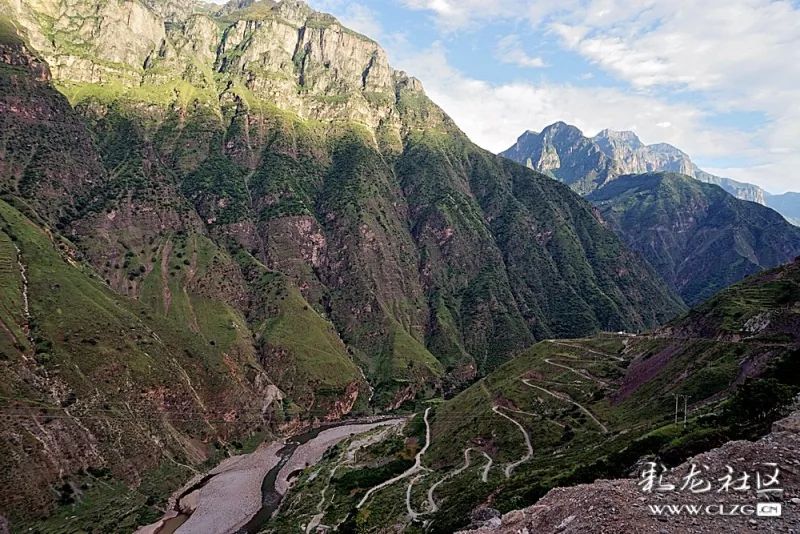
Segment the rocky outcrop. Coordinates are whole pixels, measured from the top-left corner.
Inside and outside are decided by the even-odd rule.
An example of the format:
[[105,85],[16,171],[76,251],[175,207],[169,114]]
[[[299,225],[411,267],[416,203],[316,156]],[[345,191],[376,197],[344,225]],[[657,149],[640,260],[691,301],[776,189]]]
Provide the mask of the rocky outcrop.
[[[25,29],[31,45],[44,57],[57,79],[91,82],[121,81],[128,84],[134,84],[139,80],[146,59],[164,39],[165,31],[163,22],[141,3],[130,0],[119,2],[89,1],[62,3],[41,1],[25,2],[11,2],[9,12]],[[49,20],[51,24],[43,23]]]
[[[506,514],[494,524],[463,532],[473,534],[537,534],[630,533],[715,534],[719,532],[753,533],[758,532],[788,532],[800,525],[800,475],[795,468],[800,462],[800,412],[774,424],[772,433],[756,442],[736,441],[690,459],[664,477],[664,482],[681,486],[693,463],[709,481],[712,474],[716,489],[719,485],[715,480],[728,474],[727,466],[731,466],[737,477],[746,472],[754,476],[758,471],[763,481],[774,474],[774,467],[764,464],[776,463],[779,470],[779,494],[757,496],[755,486],[748,492],[715,492],[692,493],[688,490],[680,491],[645,493],[640,483],[642,479],[600,480],[592,484],[552,490],[534,506]],[[752,509],[752,514],[708,515],[693,515],[686,513],[681,516],[659,515],[653,512],[653,506],[686,505],[698,505],[716,512],[722,504],[730,511],[734,506]],[[756,502],[771,502],[782,504],[782,515],[778,517],[760,517],[755,514]]]
[[560,122],[547,127],[540,133],[528,131],[519,138],[516,144],[502,155],[525,165],[532,169],[545,173],[568,184],[578,193],[586,194],[600,187],[614,177],[615,163],[599,146],[584,136],[578,128]]
[[[764,190],[757,186],[719,177],[703,171],[694,164],[686,153],[666,143],[646,145],[631,131],[616,131],[605,129],[592,138],[585,137],[577,128],[559,122],[545,128],[541,134],[529,131],[520,136],[516,144],[501,155],[562,180],[581,194],[587,194],[622,175],[656,172],[670,172],[683,174],[704,182],[718,185],[737,198],[756,202],[763,205],[767,205],[767,196]],[[566,132],[570,135],[560,135],[554,143],[552,132]],[[598,157],[597,152],[601,153],[604,157]]]
[[[190,2],[140,2],[125,0],[121,2],[72,2],[63,7],[40,1],[12,3],[9,10],[26,30],[33,46],[51,66],[55,78],[66,83],[119,84],[130,88],[174,83],[180,79],[215,91],[219,76],[229,82],[221,85],[223,91],[239,95],[239,89],[246,89],[255,96],[306,118],[318,120],[354,120],[374,129],[380,127],[399,129],[401,117],[396,108],[397,92],[406,80],[389,66],[385,51],[375,42],[342,26],[332,16],[316,12],[302,2],[289,0],[274,3],[269,0],[226,5],[214,14]],[[51,27],[41,23],[49,16],[59,21]],[[410,86],[422,88],[415,79]]]

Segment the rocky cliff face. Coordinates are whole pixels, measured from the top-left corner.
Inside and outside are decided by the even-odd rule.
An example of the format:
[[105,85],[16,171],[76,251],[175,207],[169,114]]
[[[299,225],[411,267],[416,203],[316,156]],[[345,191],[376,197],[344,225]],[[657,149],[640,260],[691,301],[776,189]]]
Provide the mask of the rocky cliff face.
[[584,137],[581,131],[575,127],[559,122],[545,128],[541,133],[527,132],[520,137],[514,147],[501,154],[530,168],[549,175],[568,184],[578,193],[587,194],[613,179],[615,166],[611,156],[605,153],[599,145]]
[[[579,193],[586,194],[621,175],[655,172],[670,172],[684,174],[704,182],[718,185],[737,198],[766,205],[766,193],[758,186],[738,182],[707,173],[698,168],[684,152],[668,144],[663,143],[651,145],[644,145],[634,132],[605,130],[591,138],[585,137],[577,128],[557,122],[543,131],[570,129],[571,135],[561,138],[560,143],[548,145],[546,137],[528,131],[522,135],[515,146],[500,154],[542,172],[546,172],[570,185]],[[549,160],[544,161],[537,157],[547,145],[551,153]],[[596,157],[597,149],[607,157],[603,158]]]
[[[143,402],[159,404],[162,395],[177,397],[168,408],[196,401],[223,421],[242,421],[229,432],[180,427],[179,437],[211,443],[243,439],[253,432],[294,428],[350,413],[385,409],[452,390],[503,363],[538,338],[581,335],[608,328],[634,330],[660,324],[685,309],[681,301],[652,270],[599,221],[591,206],[560,183],[475,147],[425,95],[420,82],[390,68],[379,45],[297,1],[232,3],[217,9],[178,2],[17,2],[8,8],[27,39],[51,64],[53,83],[13,64],[0,68],[3,139],[0,149],[0,185],[3,197],[43,232],[65,243],[93,281],[86,298],[92,302],[99,286],[156,323],[175,325],[174,351],[137,353],[130,363],[148,379],[111,369],[81,368],[81,355],[64,348],[67,341],[128,355],[129,338],[100,343],[92,334],[62,328],[57,320],[39,334],[42,347],[54,346],[58,364],[83,373],[67,377],[79,404],[102,401],[78,387],[107,375],[124,381],[132,391],[148,392]],[[60,474],[52,468],[40,476],[36,507],[14,506],[15,519],[54,509],[46,490]],[[79,485],[82,465],[63,467],[67,482]],[[19,342],[25,320],[17,314],[6,321]],[[8,309],[19,310],[22,286],[9,289]],[[139,439],[128,425],[117,432],[132,449]],[[17,443],[19,466],[38,454]],[[125,454],[96,463],[112,469],[131,455]],[[146,471],[168,458],[155,450]],[[172,354],[184,370],[165,373]],[[46,289],[37,313],[48,319]],[[152,431],[158,439],[167,439],[168,424]],[[181,380],[176,392],[158,378]],[[50,393],[34,388],[30,398],[39,401]],[[23,255],[38,247],[37,243],[22,243]],[[97,331],[116,332],[121,320]],[[15,361],[31,354],[15,349]],[[135,486],[138,478],[114,478]],[[196,344],[180,350],[186,336]]]
[[635,174],[658,171],[673,172],[684,174],[694,177],[694,167],[686,154],[672,146],[667,144],[644,145],[634,133],[629,131],[618,131],[604,130],[592,139],[613,162],[614,169],[617,174]]

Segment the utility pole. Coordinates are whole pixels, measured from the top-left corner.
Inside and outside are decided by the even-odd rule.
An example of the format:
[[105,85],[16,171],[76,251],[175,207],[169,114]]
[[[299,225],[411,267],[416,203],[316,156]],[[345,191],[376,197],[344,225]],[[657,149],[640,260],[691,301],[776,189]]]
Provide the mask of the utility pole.
[[678,405],[679,399],[679,395],[675,394],[675,425],[679,424],[678,423],[678,409],[679,403]]
[[674,394],[675,400],[675,425],[677,425],[679,420],[679,400],[682,398],[684,401],[684,422],[683,420],[684,427],[686,426],[688,417],[688,399],[691,397],[687,395]]

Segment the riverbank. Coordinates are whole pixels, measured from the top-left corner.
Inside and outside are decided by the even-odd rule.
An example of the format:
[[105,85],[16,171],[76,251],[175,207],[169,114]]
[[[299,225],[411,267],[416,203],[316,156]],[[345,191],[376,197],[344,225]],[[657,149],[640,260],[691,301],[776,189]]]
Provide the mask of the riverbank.
[[[252,453],[229,458],[205,475],[198,475],[170,499],[170,510],[159,522],[140,528],[135,534],[206,534],[212,532],[216,534],[234,534],[242,529],[254,529],[254,522],[260,525],[268,519],[290,488],[293,474],[318,463],[327,449],[352,436],[365,433],[382,426],[399,425],[405,419],[396,418],[337,424],[329,428],[319,428],[292,438],[262,445]],[[269,497],[270,504],[265,504],[264,498]]]
[[197,507],[188,520],[175,531],[180,534],[234,533],[242,527],[260,510],[262,503],[262,483],[267,474],[282,460],[278,452],[285,446],[284,442],[280,441],[269,444],[262,444],[255,452],[226,459],[216,468],[209,473],[214,476],[200,489],[197,498]]
[[279,473],[276,480],[275,490],[282,495],[286,494],[290,488],[290,479],[293,473],[304,470],[307,466],[315,465],[320,460],[327,449],[352,436],[370,431],[381,426],[393,426],[399,424],[403,418],[372,423],[342,426],[328,429],[321,432],[317,437],[298,447]]

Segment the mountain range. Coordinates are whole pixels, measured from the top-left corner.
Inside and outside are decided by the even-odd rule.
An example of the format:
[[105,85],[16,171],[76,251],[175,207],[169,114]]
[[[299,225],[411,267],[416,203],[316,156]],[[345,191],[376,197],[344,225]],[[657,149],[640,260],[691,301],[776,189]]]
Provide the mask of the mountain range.
[[[242,482],[215,470],[261,451],[299,444],[285,438],[342,419],[394,413],[399,423],[320,451],[317,465],[302,461],[286,475],[280,514],[263,520],[264,532],[297,532],[299,525],[336,525],[344,532],[384,532],[399,525],[410,531],[452,532],[491,503],[505,512],[531,504],[553,487],[624,475],[646,453],[675,460],[744,433],[714,412],[747,378],[797,376],[784,357],[797,349],[798,263],[759,273],[689,311],[687,305],[795,253],[799,232],[769,208],[734,198],[717,187],[665,172],[627,176],[622,170],[652,163],[680,165],[678,157],[643,152],[628,135],[606,134],[589,141],[567,125],[554,125],[529,166],[543,165],[541,172],[478,148],[427,95],[420,81],[391,67],[379,44],[296,0],[239,0],[220,6],[185,0],[0,1],[0,419],[0,532],[133,532],[201,496],[206,483]],[[689,430],[672,425],[673,394],[691,395],[696,403]],[[273,498],[256,479],[256,504]],[[226,499],[244,502],[240,485]]]
[[[686,303],[692,306],[699,304],[720,290],[760,270],[772,268],[790,261],[800,254],[800,229],[787,220],[793,212],[796,194],[790,193],[777,197],[767,195],[758,187],[711,175],[697,168],[685,153],[667,144],[644,145],[633,132],[603,131],[593,138],[587,138],[575,127],[560,122],[543,129],[542,133],[526,132],[504,155],[565,183],[595,205],[604,221],[622,237],[631,248],[643,255]],[[781,201],[786,215],[782,216],[764,204],[769,201]]]
[[[122,2],[79,1],[63,6],[40,1],[6,4],[0,22],[0,188],[3,225],[3,311],[6,407],[17,415],[1,432],[4,512],[15,521],[34,521],[73,501],[86,473],[106,473],[116,486],[138,488],[129,522],[143,524],[187,465],[197,465],[271,433],[286,433],[345,415],[395,409],[406,402],[451,392],[496,368],[539,339],[652,328],[685,311],[685,305],[652,268],[602,223],[596,211],[565,185],[476,147],[425,94],[419,81],[391,68],[380,45],[294,0],[231,3],[219,8],[180,2]],[[40,409],[43,420],[20,417]]]
[[541,132],[527,131],[520,136],[514,146],[505,151],[501,155],[565,182],[582,195],[589,193],[622,175],[660,171],[684,174],[704,182],[718,185],[737,198],[754,202],[773,208],[794,224],[800,223],[800,199],[797,192],[773,195],[756,185],[741,182],[707,173],[694,164],[686,153],[666,143],[646,145],[632,131],[615,131],[606,129],[593,137],[587,137],[577,128],[560,121],[547,127]]
[[690,307],[700,304],[721,290],[759,271],[787,263],[800,255],[800,228],[790,224],[779,214],[771,209],[753,202],[739,200],[720,188],[677,173],[655,172],[621,176],[587,196],[588,200],[598,207],[603,218],[633,249],[642,254]]

